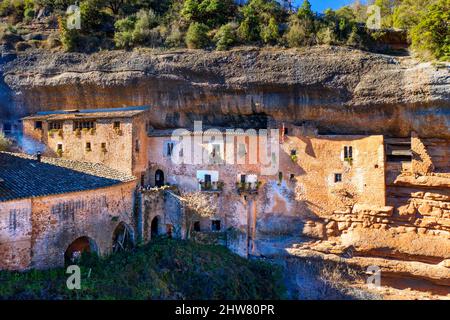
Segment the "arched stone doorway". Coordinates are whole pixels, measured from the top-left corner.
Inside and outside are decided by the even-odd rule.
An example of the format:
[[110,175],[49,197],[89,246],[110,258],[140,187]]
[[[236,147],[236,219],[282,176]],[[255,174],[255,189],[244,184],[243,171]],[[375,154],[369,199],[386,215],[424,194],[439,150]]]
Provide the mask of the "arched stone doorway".
[[159,216],[155,216],[152,220],[151,225],[151,237],[152,239],[157,236],[158,236],[159,232],[159,225],[160,221]]
[[132,230],[126,223],[122,222],[121,222],[116,228],[113,233],[113,247],[112,245],[113,252],[126,251],[132,249],[134,246],[134,234]]
[[72,264],[78,262],[82,254],[98,254],[98,249],[97,245],[94,240],[86,236],[78,238],[71,243],[68,247],[65,252],[64,257],[65,264]]
[[155,173],[155,186],[158,187],[162,187],[164,184],[164,172],[162,170],[158,169]]

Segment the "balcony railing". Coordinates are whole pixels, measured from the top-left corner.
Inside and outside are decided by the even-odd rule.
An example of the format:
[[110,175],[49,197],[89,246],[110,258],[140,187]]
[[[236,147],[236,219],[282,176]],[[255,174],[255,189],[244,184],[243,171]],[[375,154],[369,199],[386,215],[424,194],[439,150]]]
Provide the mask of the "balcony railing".
[[222,181],[217,181],[209,182],[199,181],[200,189],[202,191],[209,191],[218,192],[223,190],[224,184]]
[[240,194],[244,193],[248,193],[252,194],[253,193],[257,193],[260,186],[261,186],[261,182],[259,181],[255,181],[257,182],[237,182],[236,184],[237,192]]

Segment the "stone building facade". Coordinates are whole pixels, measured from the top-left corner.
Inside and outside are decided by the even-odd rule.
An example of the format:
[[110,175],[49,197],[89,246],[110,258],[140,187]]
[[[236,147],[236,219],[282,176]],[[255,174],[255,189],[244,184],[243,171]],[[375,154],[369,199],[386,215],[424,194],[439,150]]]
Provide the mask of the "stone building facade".
[[[273,122],[268,125],[270,133],[256,130],[237,130],[226,128],[192,131],[185,129],[164,130],[154,129],[145,109],[135,108],[44,114],[28,117],[23,120],[25,134],[45,143],[54,152],[58,151],[58,144],[63,144],[62,159],[82,160],[103,165],[134,176],[135,180],[126,183],[129,197],[123,200],[127,208],[134,202],[134,218],[125,221],[142,241],[149,242],[156,233],[183,237],[187,231],[183,219],[184,209],[180,200],[185,192],[199,191],[207,195],[216,206],[216,212],[211,217],[198,219],[193,226],[196,233],[227,234],[225,245],[242,256],[279,253],[290,246],[334,254],[346,253],[351,248],[352,254],[367,257],[387,257],[401,261],[417,260],[442,271],[439,266],[450,258],[450,175],[450,144],[444,139],[422,139],[412,132],[410,138],[394,138],[381,135],[343,135],[321,134],[314,126],[307,123],[300,125]],[[39,202],[35,199],[36,225],[49,237],[57,232],[45,218],[57,198]],[[105,240],[95,240],[103,253],[111,251],[111,232],[118,226],[111,224],[110,229],[105,228]],[[73,123],[79,119],[95,119],[95,131],[81,130],[81,137]],[[51,239],[35,243],[43,253],[45,245],[53,251]],[[122,206],[116,194],[108,209],[113,211]],[[19,242],[27,248],[26,227]],[[52,121],[62,121],[62,129],[52,129]],[[17,206],[29,206],[27,200],[19,199]],[[69,228],[75,230],[84,223],[82,219]],[[102,143],[106,143],[108,153],[94,152],[102,149]],[[124,188],[123,184],[119,187],[112,187],[111,194]],[[106,223],[105,217],[100,215],[94,220]],[[116,120],[120,118],[120,133],[115,126]],[[21,246],[5,254],[21,252]],[[34,265],[41,266],[36,255]],[[85,149],[89,139],[91,151]],[[90,223],[95,230],[95,222]]]
[[75,160],[100,163],[117,170],[140,177],[145,169],[145,158],[147,145],[145,142],[148,107],[129,107],[125,108],[84,110],[71,110],[51,112],[42,112],[35,115],[23,118],[23,134],[47,145],[49,149],[49,155]]
[[0,160],[0,269],[15,269],[22,270],[32,268],[43,269],[61,265],[73,258],[73,254],[84,251],[94,251],[102,255],[112,252],[118,241],[125,234],[126,241],[135,242],[136,220],[133,215],[135,181],[133,177],[101,165],[76,161],[43,157],[39,160],[23,154],[13,154],[1,152]]

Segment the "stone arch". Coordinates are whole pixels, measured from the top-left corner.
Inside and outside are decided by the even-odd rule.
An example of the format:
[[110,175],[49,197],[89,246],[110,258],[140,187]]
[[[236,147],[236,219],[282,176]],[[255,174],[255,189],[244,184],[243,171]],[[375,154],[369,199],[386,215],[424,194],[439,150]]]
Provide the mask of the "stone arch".
[[158,215],[154,217],[151,222],[151,239],[155,237],[156,236],[158,236],[160,232],[159,232],[161,220],[159,216]]
[[64,258],[65,264],[71,264],[76,263],[83,253],[93,254],[99,254],[98,246],[95,241],[91,238],[86,236],[82,236],[74,240],[67,248],[64,254]]
[[115,229],[113,233],[112,242],[112,248],[113,252],[125,251],[129,250],[133,248],[135,244],[134,233],[132,229],[129,225],[124,222],[120,222]]
[[157,169],[155,172],[155,186],[158,187],[162,187],[165,183],[164,173],[161,169]]

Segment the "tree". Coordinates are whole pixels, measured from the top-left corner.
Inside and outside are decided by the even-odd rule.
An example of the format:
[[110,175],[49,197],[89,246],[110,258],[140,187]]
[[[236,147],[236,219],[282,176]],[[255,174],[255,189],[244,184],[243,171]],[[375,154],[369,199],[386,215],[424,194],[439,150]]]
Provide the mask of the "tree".
[[186,0],[183,5],[181,12],[181,16],[188,22],[186,23],[197,22],[202,23],[207,25],[210,27],[215,27],[226,23],[235,15],[236,7],[234,0]]
[[255,42],[261,40],[265,42],[273,42],[274,39],[278,38],[278,28],[279,22],[284,13],[279,3],[274,0],[250,0],[246,5],[241,8],[242,19],[238,31],[241,40],[245,42]]
[[235,44],[237,38],[234,25],[232,23],[228,23],[220,27],[220,28],[216,34],[213,39],[216,44],[217,51],[218,50],[226,50],[230,48],[231,46]]
[[158,26],[159,22],[159,17],[155,14],[153,10],[140,10],[137,14],[118,20],[115,24],[116,31],[114,37],[116,47],[121,48],[130,48],[139,45],[149,45],[154,47],[162,44],[163,42]]
[[426,8],[425,13],[421,15],[420,22],[410,30],[410,35],[413,49],[417,52],[420,57],[428,59],[431,58],[435,58],[446,61],[450,61],[450,34],[449,30],[450,12],[450,0],[438,0]]
[[279,29],[278,24],[273,16],[269,20],[269,21],[268,25],[263,25],[261,28],[261,33],[260,31],[261,39],[262,39],[264,43],[272,43],[276,42],[279,37]]
[[209,43],[209,38],[207,34],[209,30],[208,26],[204,24],[196,22],[192,22],[194,23],[191,23],[188,29],[186,36],[186,45],[191,49],[198,49],[207,47]]
[[5,136],[3,132],[0,132],[0,151],[8,151],[11,146],[11,141],[7,138]]
[[403,0],[400,5],[394,8],[392,17],[393,23],[393,27],[407,30],[413,27],[419,23],[421,17],[424,13],[424,10],[432,3],[436,0]]
[[186,238],[189,240],[194,223],[194,222],[202,218],[206,218],[213,217],[217,211],[217,207],[212,195],[206,193],[200,192],[191,192],[182,194],[181,201],[184,206],[184,220],[186,231]]

